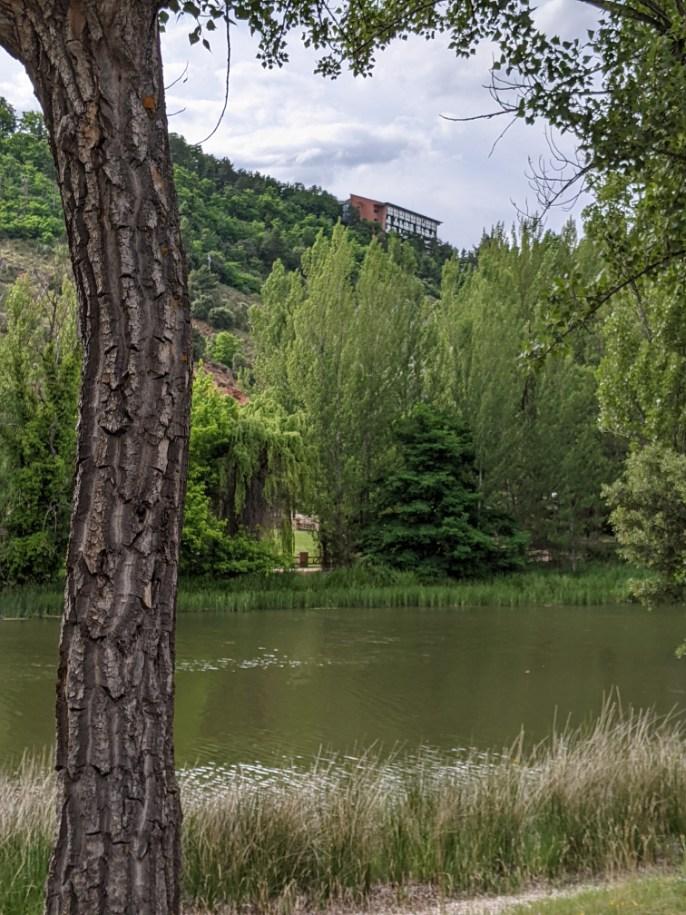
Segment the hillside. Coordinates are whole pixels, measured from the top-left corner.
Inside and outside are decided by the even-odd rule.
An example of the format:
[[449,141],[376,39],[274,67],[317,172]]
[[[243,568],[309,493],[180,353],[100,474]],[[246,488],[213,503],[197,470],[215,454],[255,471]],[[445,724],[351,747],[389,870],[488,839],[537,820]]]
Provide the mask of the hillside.
[[[217,159],[172,133],[171,145],[184,239],[188,253],[193,297],[206,299],[195,310],[195,316],[220,329],[243,326],[247,295],[257,293],[277,258],[290,269],[299,267],[301,254],[313,243],[319,231],[329,234],[341,216],[341,203],[324,189],[282,182],[266,175],[235,168],[227,158]],[[16,249],[10,260],[16,264],[23,258],[48,259],[65,241],[60,199],[42,117],[33,111],[19,115],[0,97],[0,240],[19,240],[27,245]],[[452,246],[438,242],[426,248],[421,241],[408,242],[415,249],[416,271],[431,295],[438,292],[442,264],[456,253]],[[370,223],[357,222],[351,229],[362,246],[367,244],[375,230]],[[218,314],[216,325],[209,312],[216,307],[226,307],[230,313]],[[13,271],[0,263],[0,283]]]

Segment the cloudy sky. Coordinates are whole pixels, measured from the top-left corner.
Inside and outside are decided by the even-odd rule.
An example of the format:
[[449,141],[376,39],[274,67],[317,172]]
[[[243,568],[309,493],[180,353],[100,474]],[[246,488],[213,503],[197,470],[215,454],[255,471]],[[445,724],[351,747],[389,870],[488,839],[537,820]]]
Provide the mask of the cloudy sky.
[[[548,153],[542,124],[531,127],[518,123],[491,149],[504,125],[501,119],[460,124],[447,121],[440,115],[467,116],[492,110],[493,104],[485,87],[493,51],[484,45],[470,61],[458,60],[444,42],[400,41],[380,55],[373,78],[363,79],[345,75],[332,82],[312,74],[314,56],[293,41],[290,63],[282,70],[265,71],[255,59],[256,42],[244,31],[233,29],[230,107],[218,131],[202,148],[218,156],[227,156],[234,164],[285,180],[319,185],[343,199],[352,192],[390,201],[442,220],[439,236],[461,248],[477,243],[484,228],[501,221],[510,226],[517,219],[517,209],[535,211],[537,202],[527,180],[528,162]],[[192,143],[200,141],[212,130],[221,109],[224,90],[226,50],[221,37],[213,38],[212,53],[187,43],[188,22],[171,25],[164,37],[165,73],[168,85],[187,69],[184,79],[169,89],[167,100],[171,128]],[[591,14],[577,0],[546,0],[539,9],[539,23],[568,36],[591,24]],[[0,50],[0,93],[20,110],[37,107],[30,84],[20,67]],[[547,221],[554,228],[570,215],[557,210]]]

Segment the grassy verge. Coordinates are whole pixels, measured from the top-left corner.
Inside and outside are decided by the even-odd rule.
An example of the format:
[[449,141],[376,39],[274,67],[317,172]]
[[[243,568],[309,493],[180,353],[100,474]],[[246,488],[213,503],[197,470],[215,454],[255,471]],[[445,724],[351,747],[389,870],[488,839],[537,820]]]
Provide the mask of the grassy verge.
[[311,531],[303,530],[294,530],[294,555],[297,563],[298,556],[300,552],[304,551],[308,553],[310,564],[317,564],[319,561],[319,548],[318,543],[314,535]]
[[581,892],[567,897],[519,905],[506,909],[503,915],[619,915],[623,913],[637,915],[682,915],[686,910],[686,879],[681,876],[672,876],[637,879],[603,889]]
[[[181,582],[178,601],[179,611],[243,611],[263,609],[285,609],[391,607],[427,607],[566,605],[585,606],[624,602],[627,598],[629,580],[637,575],[634,569],[620,564],[588,565],[575,573],[551,569],[535,569],[487,579],[426,584],[410,573],[383,574],[374,570],[354,569],[301,575],[294,572],[276,573],[260,576],[247,576],[225,581],[186,580]],[[0,591],[0,618],[39,616],[59,613],[62,605],[62,588],[55,586],[28,586]]]
[[[362,901],[377,888],[428,886],[446,895],[457,893],[509,893],[531,884],[626,872],[641,866],[681,863],[686,832],[686,737],[675,723],[658,723],[645,714],[622,719],[608,709],[591,731],[562,734],[520,759],[517,751],[487,759],[422,757],[406,767],[368,760],[366,765],[322,765],[303,777],[261,790],[239,778],[208,796],[185,789],[184,892],[188,904],[211,910],[222,905],[266,909],[278,903],[282,910],[296,898],[314,907],[341,899]],[[3,915],[38,914],[51,825],[51,785],[39,769],[27,767],[17,778],[0,780],[0,911]]]

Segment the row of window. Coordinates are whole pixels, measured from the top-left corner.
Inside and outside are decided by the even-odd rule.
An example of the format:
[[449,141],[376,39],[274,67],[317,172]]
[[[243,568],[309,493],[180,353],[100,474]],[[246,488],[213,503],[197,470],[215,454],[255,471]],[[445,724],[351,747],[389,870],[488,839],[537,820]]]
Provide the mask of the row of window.
[[422,235],[428,237],[436,237],[437,233],[437,224],[423,219],[419,217],[415,218],[409,217],[410,218],[394,217],[389,213],[386,222],[388,229],[394,229],[401,232],[409,232]]

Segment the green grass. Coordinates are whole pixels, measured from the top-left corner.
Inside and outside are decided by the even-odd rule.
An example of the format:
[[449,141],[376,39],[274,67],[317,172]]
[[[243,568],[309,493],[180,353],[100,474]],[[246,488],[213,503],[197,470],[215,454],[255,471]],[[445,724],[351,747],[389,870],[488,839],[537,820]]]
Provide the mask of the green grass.
[[[298,899],[313,908],[340,899],[361,903],[384,885],[400,891],[424,886],[441,895],[511,893],[530,886],[609,876],[646,867],[682,864],[686,830],[686,737],[675,722],[658,722],[646,714],[622,718],[609,706],[590,731],[563,734],[522,756],[518,745],[509,753],[484,757],[420,755],[412,762],[390,764],[371,757],[362,763],[322,763],[301,777],[258,788],[238,778],[201,795],[184,784],[184,895],[188,905],[212,910],[223,905],[264,909]],[[0,778],[0,914],[31,915],[38,912],[54,806],[50,783],[37,767],[26,767],[18,778]],[[660,909],[635,909],[654,915]]]
[[680,876],[635,879],[619,885],[597,890],[584,891],[568,897],[546,901],[538,900],[533,903],[514,906],[505,910],[504,915],[630,915],[682,915],[686,910],[686,879]]
[[[638,573],[628,566],[614,563],[586,566],[575,573],[551,569],[533,569],[483,580],[456,581],[433,584],[424,583],[411,573],[392,573],[363,568],[303,574],[292,572],[240,577],[230,580],[194,580],[181,582],[178,600],[179,612],[239,611],[274,609],[408,607],[427,608],[433,607],[557,605],[590,606],[627,601],[629,580]],[[44,586],[28,586],[0,591],[0,618],[40,616],[60,613],[62,605],[62,587],[57,585]]]
[[308,552],[310,564],[317,564],[319,561],[319,545],[314,535],[311,531],[301,530],[294,530],[294,555],[297,563],[299,553],[303,551]]
[[547,569],[538,569],[481,580],[428,584],[409,573],[381,573],[375,570],[355,569],[307,574],[287,573],[256,578],[235,579],[229,582],[182,582],[179,595],[180,611],[281,609],[407,607],[427,608],[432,607],[556,605],[575,605],[584,606],[623,602],[627,600],[629,580],[637,574],[626,565],[592,565],[576,573]]

